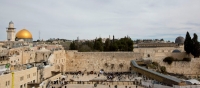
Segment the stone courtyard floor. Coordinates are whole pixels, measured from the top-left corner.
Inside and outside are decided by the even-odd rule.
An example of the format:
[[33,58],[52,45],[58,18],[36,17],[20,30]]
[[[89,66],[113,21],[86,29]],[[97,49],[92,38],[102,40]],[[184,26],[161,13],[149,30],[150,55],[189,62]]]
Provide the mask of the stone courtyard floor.
[[[67,88],[110,88],[115,88],[115,85],[110,85],[111,86],[109,87],[109,85],[105,85],[98,84],[97,87],[93,87],[95,86],[91,84],[67,84]],[[117,85],[117,88],[125,88],[125,86],[127,86],[127,88],[136,88],[136,86],[137,85]],[[137,88],[145,88],[140,86],[139,86]]]
[[[107,77],[108,76],[106,76],[102,74],[101,73],[98,77],[98,74],[92,74],[88,75],[86,74],[82,75],[78,75],[66,74],[65,80],[68,81],[74,80],[73,81],[73,82],[68,83],[66,86],[66,88],[116,88],[115,87],[117,84],[117,88],[136,88],[136,86],[137,85],[133,84],[133,82],[137,77],[128,78],[128,75],[122,75],[122,79],[119,80],[118,77],[115,77],[112,81],[114,82],[108,82],[112,80],[108,80],[107,79]],[[99,82],[96,87],[94,87],[94,84],[97,82],[90,83],[92,82],[88,82],[91,80],[107,80],[108,81],[103,82]],[[86,83],[83,84],[82,82],[81,84],[79,83],[78,85],[76,81],[81,81]],[[143,88],[145,87],[137,86],[137,88]],[[64,86],[63,88],[65,88]]]

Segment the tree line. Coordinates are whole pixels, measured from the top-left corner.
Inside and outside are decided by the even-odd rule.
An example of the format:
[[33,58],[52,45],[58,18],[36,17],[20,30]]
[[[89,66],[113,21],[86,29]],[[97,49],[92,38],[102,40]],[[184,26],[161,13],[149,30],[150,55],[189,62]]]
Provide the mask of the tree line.
[[187,32],[186,35],[184,43],[184,50],[185,50],[187,54],[191,54],[195,57],[193,58],[198,57],[200,56],[200,43],[198,41],[198,37],[196,33],[193,34],[193,38],[191,38],[189,32]]
[[114,38],[114,35],[113,38],[114,39],[111,39],[107,38],[104,44],[102,41],[102,38],[96,38],[95,40],[91,41],[80,42],[77,40],[71,42],[70,46],[70,50],[78,50],[79,52],[83,52],[98,51],[133,51],[133,42],[131,38],[127,36],[123,38],[117,39]]

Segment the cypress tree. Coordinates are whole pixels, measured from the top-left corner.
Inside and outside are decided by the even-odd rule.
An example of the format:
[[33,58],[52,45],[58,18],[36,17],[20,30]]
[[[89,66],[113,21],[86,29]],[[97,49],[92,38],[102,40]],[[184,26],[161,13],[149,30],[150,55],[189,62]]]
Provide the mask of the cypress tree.
[[184,49],[188,55],[189,53],[190,55],[192,48],[192,42],[189,32],[187,32],[186,35],[184,43]]
[[199,57],[200,54],[199,47],[198,37],[195,32],[192,40],[192,49],[191,54],[195,57],[193,58],[198,57]]

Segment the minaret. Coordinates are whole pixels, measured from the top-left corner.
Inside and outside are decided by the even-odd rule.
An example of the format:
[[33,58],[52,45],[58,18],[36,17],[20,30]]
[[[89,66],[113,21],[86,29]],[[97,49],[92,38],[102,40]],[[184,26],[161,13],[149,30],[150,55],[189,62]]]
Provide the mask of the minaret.
[[11,20],[11,22],[9,22],[9,25],[7,29],[7,40],[10,41],[15,41],[15,31],[14,24]]

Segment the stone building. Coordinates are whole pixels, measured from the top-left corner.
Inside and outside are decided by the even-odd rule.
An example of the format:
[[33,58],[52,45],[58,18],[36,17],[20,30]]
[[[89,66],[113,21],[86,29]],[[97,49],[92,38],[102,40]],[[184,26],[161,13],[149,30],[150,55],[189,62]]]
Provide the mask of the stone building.
[[49,80],[54,80],[58,79],[61,75],[62,72],[63,74],[66,70],[66,62],[65,64],[66,59],[65,52],[63,47],[59,45],[53,45],[37,44],[33,44],[32,41],[32,34],[26,29],[24,29],[20,30],[15,36],[15,31],[14,24],[13,22],[9,22],[9,26],[7,29],[7,41],[1,41],[0,44],[1,44],[0,51],[0,79],[7,79],[5,80],[1,80],[0,83],[0,88],[33,88],[31,87],[40,88],[46,88],[48,85]]
[[[60,48],[60,46],[56,47],[57,46],[53,47],[51,44],[51,49],[53,50],[49,50],[43,47],[43,48],[38,49],[36,45],[35,48],[20,47],[20,48],[5,49],[1,48],[0,51],[1,51],[0,60],[0,79],[4,79],[8,76],[7,80],[3,81],[0,81],[0,88],[24,88],[33,87],[44,88],[47,86],[40,86],[41,84],[42,83],[51,77],[56,76],[57,78],[58,73],[62,73],[66,71],[66,65],[65,61],[66,61],[65,51]],[[38,45],[41,46],[43,45]],[[47,46],[49,45],[44,45]]]
[[184,42],[184,38],[181,36],[180,36],[175,39],[175,43],[171,42],[164,42],[166,41],[156,39],[154,40],[149,39],[148,41],[148,39],[144,40],[139,40],[135,41],[134,47],[137,48],[150,48],[165,47],[183,47]]

